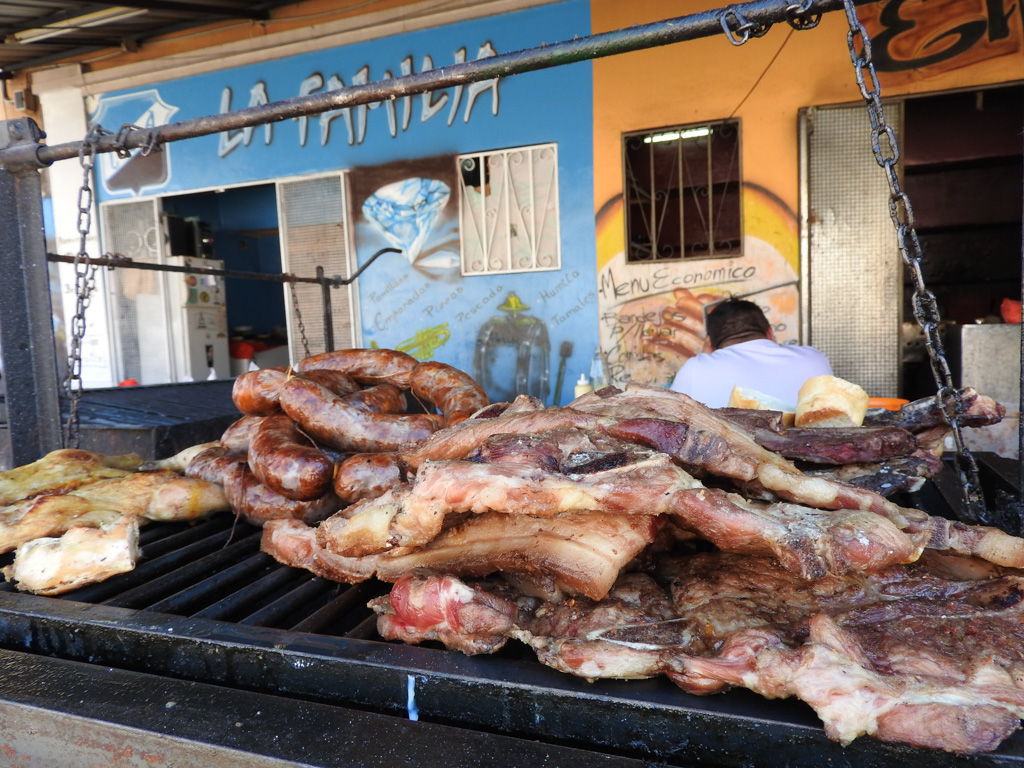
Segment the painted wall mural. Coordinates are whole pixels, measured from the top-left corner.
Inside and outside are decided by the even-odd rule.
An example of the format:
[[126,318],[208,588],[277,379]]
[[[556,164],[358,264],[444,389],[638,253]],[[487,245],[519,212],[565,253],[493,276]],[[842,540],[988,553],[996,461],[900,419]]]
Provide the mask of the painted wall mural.
[[[422,360],[440,360],[474,374],[496,401],[527,392],[549,403],[571,400],[573,381],[588,370],[598,342],[593,205],[592,76],[590,63],[580,63],[300,118],[183,141],[144,157],[138,150],[99,167],[99,200],[165,195],[342,170],[348,171],[348,210],[357,267],[385,246],[403,251],[384,254],[357,279],[359,323],[362,345],[401,349]],[[111,131],[126,123],[148,127],[399,76],[590,34],[589,1],[568,0],[529,9],[171,81],[143,90],[105,94],[97,99],[92,120]],[[501,219],[484,232],[506,238],[508,269],[462,275],[459,209],[461,179],[457,156],[528,147],[557,148],[537,155],[551,166],[543,176],[557,181],[556,226],[543,226],[534,233],[518,219]],[[546,255],[553,237],[560,244],[561,262],[537,260],[538,272],[512,272],[528,241]]]
[[[361,283],[362,336],[367,346],[398,349],[422,360],[441,358],[470,372],[494,400],[511,400],[518,394],[529,394],[549,403],[571,399],[571,382],[565,383],[566,371],[579,339],[579,328],[592,320],[596,309],[596,293],[581,269],[488,276],[462,276],[460,253],[458,157],[453,154],[354,169],[349,174],[350,203],[357,257],[361,265],[383,247],[401,248],[402,254],[387,253],[378,258]],[[594,350],[581,345],[578,355],[586,359]],[[575,381],[578,364],[571,370]]]
[[608,202],[597,215],[599,268],[598,280],[600,340],[613,383],[631,380],[666,387],[684,362],[707,348],[703,318],[706,307],[729,296],[744,297],[763,307],[781,343],[798,343],[799,331],[798,255],[796,251],[796,215],[768,191],[750,184],[743,184],[744,226],[743,253],[740,257],[649,263],[626,263],[623,247],[624,226],[621,197]]

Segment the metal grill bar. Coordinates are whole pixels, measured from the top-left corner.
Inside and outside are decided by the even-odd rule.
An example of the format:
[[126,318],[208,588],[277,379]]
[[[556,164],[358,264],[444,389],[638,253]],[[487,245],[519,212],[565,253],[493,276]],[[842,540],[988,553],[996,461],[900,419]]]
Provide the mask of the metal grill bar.
[[315,578],[299,585],[255,612],[242,619],[238,623],[251,626],[277,626],[301,609],[306,608],[334,586],[331,582],[319,578]]
[[[347,588],[331,601],[291,627],[291,631],[316,633],[331,627],[337,628],[355,613],[362,617],[365,613],[366,604],[371,599],[387,591],[387,586],[376,585],[372,582],[365,582]],[[353,630],[345,633],[346,637],[357,637],[367,639],[377,637],[375,615],[370,615],[362,619]],[[354,632],[368,622],[371,626],[371,634],[354,634]],[[340,634],[337,630],[333,634]]]
[[215,573],[215,575],[153,604],[147,609],[166,613],[194,615],[190,607],[203,602],[210,602],[212,596],[220,595],[239,583],[246,584],[251,582],[254,573],[265,569],[275,561],[268,555],[259,553],[241,562]]
[[134,571],[143,583],[103,602],[109,605],[136,608],[144,608],[165,597],[195,579],[206,575],[220,568],[225,567],[259,549],[261,534],[255,533],[228,547],[223,547],[224,534],[217,534],[206,538],[156,560],[142,563]]
[[[294,569],[283,566],[278,569],[246,584],[244,588],[193,614],[195,617],[222,619],[232,618],[253,610],[257,603],[262,603],[267,595],[275,594],[299,580],[300,574]],[[307,573],[304,578],[309,578]]]

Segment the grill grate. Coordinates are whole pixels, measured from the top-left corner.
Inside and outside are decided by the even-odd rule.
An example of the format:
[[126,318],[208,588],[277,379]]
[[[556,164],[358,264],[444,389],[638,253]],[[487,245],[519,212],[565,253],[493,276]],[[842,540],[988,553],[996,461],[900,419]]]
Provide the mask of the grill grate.
[[589,682],[541,666],[527,647],[514,641],[493,656],[467,657],[430,644],[415,646],[381,641],[367,602],[390,588],[376,581],[344,586],[280,564],[259,550],[260,530],[223,513],[195,524],[154,523],[141,530],[143,557],[135,571],[51,599],[17,592],[8,584],[0,585],[0,648],[212,685],[405,718],[412,694],[420,720],[651,761],[664,765],[818,766],[834,762],[850,766],[888,766],[922,759],[935,766],[1024,766],[1024,737],[1010,737],[996,753],[973,757],[936,754],[862,737],[846,748],[826,738],[814,712],[797,700],[769,701],[742,689],[704,698],[687,694],[665,679]]
[[[368,637],[363,624],[376,625],[366,603],[387,590],[387,585],[372,582],[355,585],[340,584],[317,577],[305,571],[280,564],[259,549],[262,530],[224,514],[196,523],[149,524],[140,533],[142,556],[135,570],[61,595],[63,600],[168,614],[181,617],[212,619],[248,626],[321,633],[345,638],[352,628],[360,628],[357,637]],[[0,589],[11,593],[13,586],[5,581]],[[368,636],[380,639],[375,630]]]

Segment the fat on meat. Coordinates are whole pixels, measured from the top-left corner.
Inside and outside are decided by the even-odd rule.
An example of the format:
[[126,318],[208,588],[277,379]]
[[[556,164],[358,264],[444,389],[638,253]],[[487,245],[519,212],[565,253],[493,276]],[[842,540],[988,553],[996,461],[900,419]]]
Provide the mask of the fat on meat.
[[265,523],[261,548],[280,562],[305,569],[323,577],[340,582],[354,583],[373,577],[392,583],[415,569],[426,568],[442,573],[482,576],[499,571],[519,578],[547,596],[582,595],[599,598],[605,595],[626,565],[654,540],[664,522],[654,517],[595,513],[582,516],[539,518],[491,513],[463,519],[422,547],[398,549],[377,556],[347,557],[334,554],[320,545],[316,529],[294,520],[275,520]]

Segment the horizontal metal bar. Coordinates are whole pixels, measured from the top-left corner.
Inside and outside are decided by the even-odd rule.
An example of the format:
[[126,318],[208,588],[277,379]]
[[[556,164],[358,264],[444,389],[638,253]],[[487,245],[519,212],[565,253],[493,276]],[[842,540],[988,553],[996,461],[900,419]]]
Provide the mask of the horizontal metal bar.
[[[99,153],[146,147],[155,148],[164,143],[286,120],[343,108],[379,102],[453,86],[548,68],[717,35],[725,35],[722,18],[742,19],[755,25],[768,25],[787,21],[787,14],[799,4],[789,0],[756,0],[675,18],[540,46],[366,84],[298,97],[212,116],[206,116],[155,127],[96,137],[92,148]],[[13,147],[0,152],[0,168],[46,167],[55,161],[79,156],[87,143],[81,141],[48,146]],[[807,13],[811,15],[843,9],[842,0],[811,0]]]
[[[194,266],[184,266],[141,262],[116,254],[111,254],[103,257],[91,258],[89,264],[100,267],[136,269],[155,271],[214,275],[237,279],[244,279],[288,283],[306,283],[342,287],[351,283],[382,254],[390,252],[401,254],[402,250],[395,248],[385,248],[378,251],[349,278],[333,277],[302,277],[286,273],[262,273]],[[48,253],[47,260],[51,262],[75,263],[77,257]]]
[[191,615],[201,618],[225,620],[231,620],[240,615],[247,615],[260,607],[267,596],[278,593],[283,589],[289,589],[297,582],[310,579],[308,574],[298,574],[295,569],[285,566],[280,567],[250,582],[245,588]]

